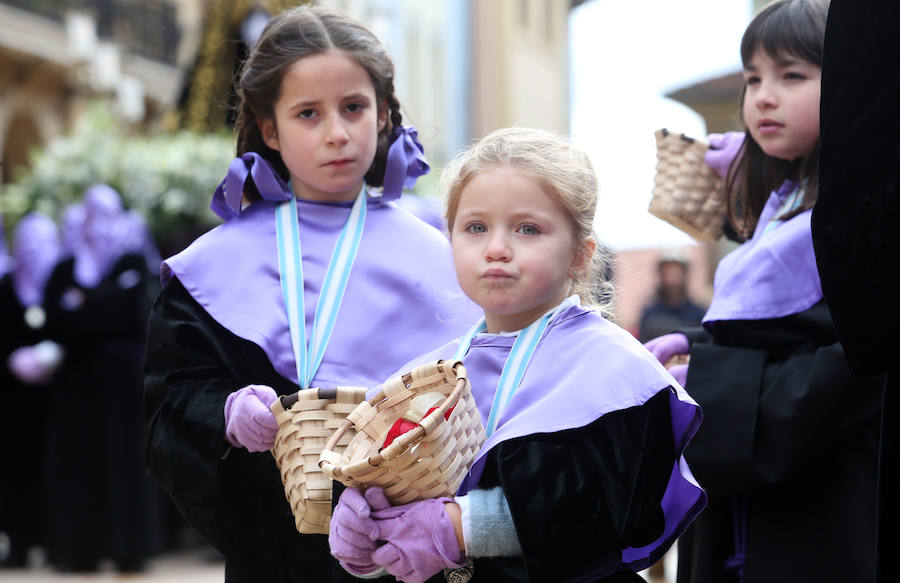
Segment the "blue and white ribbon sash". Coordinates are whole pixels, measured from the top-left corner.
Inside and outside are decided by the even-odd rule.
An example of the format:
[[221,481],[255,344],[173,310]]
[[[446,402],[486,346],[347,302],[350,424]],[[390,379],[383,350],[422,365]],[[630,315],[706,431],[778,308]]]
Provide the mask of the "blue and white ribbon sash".
[[296,197],[281,203],[276,210],[276,230],[280,277],[288,319],[299,384],[302,389],[308,389],[322,361],[336,321],[364,229],[367,207],[365,186],[363,186],[337,239],[317,303],[309,341],[306,337],[304,285],[297,204]]
[[[519,332],[503,367],[485,428],[488,437],[494,432],[499,418],[520,385],[526,369],[539,341],[557,310],[552,310]],[[486,329],[486,321],[482,319],[468,331],[461,341],[454,358],[461,361],[468,351],[472,340],[475,336]]]

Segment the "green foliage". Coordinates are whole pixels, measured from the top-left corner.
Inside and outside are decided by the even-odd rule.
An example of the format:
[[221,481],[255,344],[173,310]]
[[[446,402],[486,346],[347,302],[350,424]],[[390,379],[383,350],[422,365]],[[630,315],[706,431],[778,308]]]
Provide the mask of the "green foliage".
[[[71,135],[56,140],[45,149],[31,152],[31,169],[0,193],[0,205],[7,234],[11,234],[15,223],[27,212],[35,210],[45,213],[58,221],[68,206],[79,201],[88,187],[97,183],[107,183],[120,193],[126,206],[142,212],[164,256],[179,251],[198,235],[222,221],[208,208],[212,194],[226,173],[235,151],[231,134],[198,134],[186,131],[146,136],[127,135],[107,104],[95,103],[83,114]],[[440,196],[439,169],[433,169],[430,174],[420,177],[414,189],[408,194],[427,198]]]
[[199,233],[218,223],[219,219],[208,208],[213,192],[226,173],[235,150],[230,134],[196,134],[185,131],[147,136],[128,136],[106,105],[97,103],[87,110],[72,133],[31,154],[31,169],[7,187],[0,198],[7,234],[21,216],[32,210],[41,211],[58,220],[67,206],[80,200],[86,188],[96,183],[106,183],[120,192],[127,207],[141,211],[146,218],[154,235],[164,248],[169,246],[180,248]]

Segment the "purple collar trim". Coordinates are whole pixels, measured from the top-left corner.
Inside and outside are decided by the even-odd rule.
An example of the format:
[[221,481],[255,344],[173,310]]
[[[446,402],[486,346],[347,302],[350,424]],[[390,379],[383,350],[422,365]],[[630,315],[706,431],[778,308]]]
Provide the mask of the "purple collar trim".
[[778,224],[774,228],[766,229],[776,217],[782,202],[796,189],[796,183],[786,182],[776,191],[772,193],[761,214],[753,237],[719,261],[714,280],[714,297],[702,322],[708,327],[715,321],[734,320],[756,320],[778,318],[804,311],[820,301],[823,296],[814,254],[810,224],[811,209]]

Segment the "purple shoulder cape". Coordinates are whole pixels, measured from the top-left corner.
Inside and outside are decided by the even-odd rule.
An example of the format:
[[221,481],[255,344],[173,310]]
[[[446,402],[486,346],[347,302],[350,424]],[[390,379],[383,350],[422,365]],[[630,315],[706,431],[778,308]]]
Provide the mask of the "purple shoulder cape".
[[[462,334],[481,313],[460,291],[453,271],[449,242],[439,232],[392,204],[370,198],[364,233],[331,340],[312,385],[317,387],[352,386],[372,387],[382,382],[401,365],[423,351]],[[164,261],[161,277],[164,285],[174,274],[202,307],[229,331],[262,347],[278,373],[297,383],[297,376],[279,275],[275,226],[275,202],[260,200],[201,237],[180,253]],[[305,285],[306,329],[311,328],[320,289],[337,236],[349,213],[351,203],[319,203],[299,199],[298,205]]]
[[719,261],[714,280],[714,295],[703,321],[707,327],[717,320],[757,320],[783,317],[803,311],[811,307],[823,298],[813,247],[810,222],[812,210],[808,210],[783,222],[766,232],[767,228],[785,197],[791,193],[795,184],[786,182],[779,190],[772,193],[761,214],[753,237]]
[[[633,336],[590,309],[577,305],[565,309],[551,322],[538,344],[518,389],[499,419],[495,432],[487,439],[459,490],[460,496],[478,485],[486,455],[497,444],[516,437],[583,427],[608,413],[643,404],[662,390],[670,393],[671,424],[677,456],[663,500],[665,527],[663,535],[645,547],[623,549],[622,561],[635,569],[642,569],[657,561],[706,505],[706,495],[694,478],[683,456],[685,447],[700,425],[702,414],[699,406],[666,370]],[[482,421],[487,419],[501,371],[514,341],[514,336],[475,336],[464,361]],[[412,362],[409,367],[432,360],[452,358],[458,346],[458,339]]]

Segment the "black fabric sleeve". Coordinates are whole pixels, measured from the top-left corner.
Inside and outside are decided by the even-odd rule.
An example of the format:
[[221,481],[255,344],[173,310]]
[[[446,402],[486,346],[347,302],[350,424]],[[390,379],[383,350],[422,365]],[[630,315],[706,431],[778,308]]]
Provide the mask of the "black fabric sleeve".
[[609,413],[585,427],[553,433],[531,435],[501,443],[496,449],[496,474],[507,498],[521,547],[528,581],[558,581],[584,575],[606,560],[617,560],[620,549],[648,544],[662,534],[665,525],[661,501],[675,462],[674,440],[671,427],[668,390],[663,390],[642,406]]
[[688,339],[691,345],[698,344],[707,343],[711,341],[711,337],[703,328],[698,326],[699,327],[692,327],[679,329],[676,331],[685,335]]
[[900,20],[900,4],[894,0],[832,0],[824,39],[820,118],[821,135],[818,168],[819,191],[810,226],[823,293],[834,314],[836,327],[844,344],[851,370],[860,377],[897,369],[897,355],[900,350],[900,304],[897,300],[895,273],[900,262],[900,237],[896,236],[900,218],[900,130],[900,69],[895,65],[900,46],[894,24]]
[[275,520],[292,520],[274,460],[269,452],[250,453],[241,448],[230,448],[224,436],[224,403],[230,393],[249,384],[271,385],[280,395],[297,389],[274,372],[261,348],[232,335],[211,318],[190,296],[177,279],[173,278],[162,291],[151,310],[145,368],[145,406],[148,417],[146,461],[150,473],[171,497],[188,522],[226,555],[240,546],[255,543],[268,522]]
[[[883,377],[855,379],[850,374],[841,346],[835,338],[826,307],[821,303],[808,311],[777,322],[760,323],[751,329],[747,323],[731,331],[729,339],[740,337],[759,347],[714,344],[692,344],[685,388],[703,409],[704,421],[686,451],[686,458],[699,483],[717,495],[739,495],[782,481],[805,465],[823,457],[833,450],[848,432],[872,422],[879,414]],[[786,336],[804,337],[802,344],[787,349]]]

